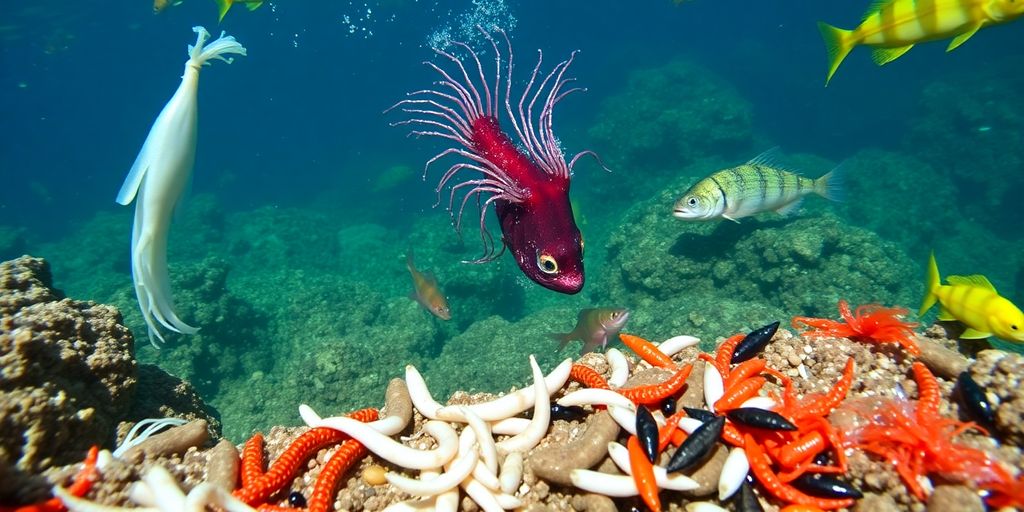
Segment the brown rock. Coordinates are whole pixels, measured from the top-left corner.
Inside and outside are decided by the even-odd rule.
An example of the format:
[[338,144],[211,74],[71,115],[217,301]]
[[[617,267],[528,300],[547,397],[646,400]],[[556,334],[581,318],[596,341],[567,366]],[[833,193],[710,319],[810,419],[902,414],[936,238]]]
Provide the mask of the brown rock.
[[927,508],[928,512],[984,512],[986,509],[981,499],[976,492],[967,487],[960,485],[939,485],[934,490],[927,502]]

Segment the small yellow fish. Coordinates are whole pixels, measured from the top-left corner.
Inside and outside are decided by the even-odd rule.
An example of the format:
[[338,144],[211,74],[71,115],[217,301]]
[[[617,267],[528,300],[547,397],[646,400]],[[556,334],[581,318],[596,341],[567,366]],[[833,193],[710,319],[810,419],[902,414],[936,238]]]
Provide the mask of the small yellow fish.
[[1009,22],[1024,14],[1024,0],[877,0],[864,15],[861,24],[853,30],[844,30],[822,22],[817,23],[828,51],[829,63],[826,87],[845,57],[856,45],[866,45],[874,47],[872,58],[876,64],[882,65],[897,59],[912,48],[914,44],[953,37],[946,52],[953,50],[971,38],[977,31],[985,26]]
[[436,278],[431,273],[423,273],[417,270],[414,265],[411,251],[407,254],[406,265],[412,277],[414,286],[414,290],[410,293],[410,297],[435,316],[444,320],[448,320],[451,318],[449,305],[446,298],[438,285]]
[[235,3],[243,3],[251,11],[253,11],[260,7],[264,2],[264,0],[214,0],[218,6],[219,16],[218,21],[220,22]]
[[838,177],[839,167],[816,179],[807,178],[781,168],[773,162],[774,147],[742,165],[718,171],[695,184],[675,203],[673,215],[679,219],[704,221],[723,218],[737,222],[741,218],[767,211],[774,211],[783,215],[789,214],[798,208],[804,196],[814,193],[835,201],[841,197],[841,183]]
[[1024,342],[1024,313],[1007,299],[1000,296],[991,283],[983,275],[959,276],[947,276],[948,285],[942,285],[934,253],[930,256],[926,287],[926,293],[918,315],[922,315],[938,301],[941,307],[938,319],[944,321],[957,320],[967,326],[967,330],[960,336],[965,339],[981,339],[993,336],[1007,341]]
[[629,317],[628,309],[612,308],[589,308],[579,311],[576,327],[569,333],[555,333],[548,335],[560,343],[559,349],[563,348],[570,340],[582,340],[584,344],[581,350],[580,355],[593,351],[599,346],[604,348],[610,340],[615,339],[624,327]]
[[155,14],[159,13],[166,9],[169,6],[176,6],[181,4],[183,0],[178,0],[174,1],[170,0],[153,0],[153,10]]

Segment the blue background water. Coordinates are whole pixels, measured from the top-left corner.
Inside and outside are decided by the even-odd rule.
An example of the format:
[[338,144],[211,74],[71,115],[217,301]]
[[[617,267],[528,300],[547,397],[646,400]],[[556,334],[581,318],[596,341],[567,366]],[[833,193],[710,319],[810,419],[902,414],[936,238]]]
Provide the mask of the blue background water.
[[[750,106],[755,136],[734,151],[707,150],[716,163],[736,164],[773,145],[829,163],[872,149],[958,168],[928,203],[934,182],[920,173],[872,174],[871,156],[861,158],[848,201],[836,208],[844,220],[876,230],[915,263],[903,279],[917,288],[927,247],[937,246],[957,262],[955,272],[990,274],[1005,295],[1022,299],[1020,210],[1015,201],[1024,182],[1020,142],[989,146],[987,162],[953,161],[907,137],[937,104],[923,102],[925,88],[940,82],[959,83],[951,99],[987,101],[979,117],[948,128],[950,137],[978,147],[981,133],[1023,133],[1024,106],[1019,100],[1024,58],[1018,39],[1019,24],[985,29],[957,51],[944,54],[944,43],[922,45],[889,66],[875,67],[864,48],[853,50],[828,88],[823,87],[826,65],[817,20],[852,29],[866,7],[859,2],[770,1],[528,2],[475,1],[270,2],[253,12],[236,5],[219,26],[213,1],[188,0],[155,16],[146,0],[102,3],[9,0],[0,5],[0,117],[5,121],[0,146],[0,229],[18,229],[23,242],[0,250],[27,251],[54,261],[57,282],[75,297],[118,303],[142,340],[127,264],[131,212],[112,201],[154,119],[178,85],[195,24],[234,35],[250,52],[229,66],[217,62],[203,71],[200,88],[199,145],[191,197],[205,213],[214,208],[229,226],[190,240],[190,234],[209,228],[202,217],[177,221],[172,230],[171,266],[199,263],[208,253],[227,259],[232,270],[226,286],[260,313],[237,325],[240,332],[267,336],[266,344],[248,348],[231,334],[203,342],[250,354],[253,362],[223,370],[243,381],[256,371],[281,380],[294,368],[270,361],[328,349],[347,337],[362,336],[368,345],[388,341],[382,329],[396,322],[384,313],[346,318],[344,311],[372,297],[386,308],[405,305],[408,278],[400,262],[408,246],[417,241],[417,259],[439,265],[475,255],[472,243],[447,254],[438,248],[454,239],[441,209],[432,209],[434,178],[418,180],[421,164],[443,146],[436,141],[408,139],[383,110],[436,79],[421,61],[433,58],[427,42],[446,29],[460,37],[477,22],[510,28],[521,80],[541,47],[550,65],[576,49],[583,50],[571,69],[589,91],[558,105],[555,130],[569,150],[592,149],[615,161],[614,149],[597,146],[588,130],[605,120],[604,102],[625,90],[630,73],[681,58],[693,62],[731,86]],[[479,271],[506,277],[476,282],[472,269],[448,296],[478,305],[462,322],[436,326],[422,315],[413,317],[404,335],[441,345],[465,333],[492,332],[492,315],[514,322],[539,312],[568,331],[577,309],[627,297],[601,285],[601,273],[618,271],[614,263],[603,266],[602,249],[631,206],[648,201],[672,179],[653,170],[680,167],[698,177],[717,168],[690,162],[691,155],[655,155],[657,165],[621,164],[608,176],[589,163],[580,165],[574,196],[586,202],[595,256],[589,293],[575,297],[553,295],[522,281],[510,261]],[[323,333],[312,319],[309,327],[279,321],[295,312],[275,305],[309,301],[268,285],[266,294],[251,283],[310,278],[339,279],[305,287],[321,304],[300,313],[368,327]],[[196,383],[207,398],[226,409],[227,376],[214,377],[184,363],[191,352],[158,355],[140,343],[140,356],[163,362]],[[387,247],[360,252],[357,237],[336,236],[337,231],[372,224],[386,228]],[[267,207],[308,212],[312,221],[283,225],[267,218]],[[291,256],[256,260],[262,237],[277,238]],[[380,174],[398,165],[415,169],[395,186],[379,186]],[[887,224],[926,234],[913,243],[884,231]],[[384,380],[399,373],[404,362],[394,361],[375,369]],[[834,310],[835,296],[814,301],[815,314]],[[73,259],[101,264],[109,286],[98,284],[95,263],[74,265]],[[880,204],[873,192],[911,201]],[[233,417],[237,433],[253,423]],[[857,221],[869,204],[873,222]],[[811,213],[833,209],[821,200]],[[238,248],[245,232],[254,245]],[[220,236],[232,239],[231,248],[218,245]],[[747,235],[762,224],[744,223]],[[989,126],[989,114],[1006,122]],[[949,218],[963,221],[952,231]]]

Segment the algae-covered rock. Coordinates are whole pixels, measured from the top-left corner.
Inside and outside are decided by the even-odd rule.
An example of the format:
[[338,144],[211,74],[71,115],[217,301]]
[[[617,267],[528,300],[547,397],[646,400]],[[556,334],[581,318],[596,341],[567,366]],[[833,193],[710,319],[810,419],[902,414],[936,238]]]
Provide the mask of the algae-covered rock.
[[731,154],[747,150],[753,139],[752,105],[740,96],[734,87],[700,65],[689,61],[675,60],[661,66],[632,71],[624,91],[605,99],[589,132],[594,147],[600,148],[603,157],[613,169],[663,169],[666,162],[673,162],[680,167],[696,159],[712,155]]
[[0,464],[13,466],[22,471],[37,473],[53,465],[66,464],[77,459],[93,444],[108,445],[113,438],[117,421],[130,407],[136,385],[136,368],[130,331],[120,323],[120,315],[115,307],[61,298],[52,288],[48,266],[44,260],[26,257],[0,264],[0,369]]
[[631,209],[612,235],[609,245],[609,268],[619,270],[608,279],[606,295],[628,307],[638,307],[689,296],[697,314],[715,316],[720,311],[719,300],[743,303],[748,309],[757,305],[794,315],[834,316],[837,300],[846,299],[853,304],[869,303],[906,304],[917,300],[918,269],[896,244],[884,240],[869,231],[848,225],[829,212],[789,217],[768,213],[736,223],[725,221],[690,223],[672,217],[670,212],[677,190],[684,186],[681,182]]

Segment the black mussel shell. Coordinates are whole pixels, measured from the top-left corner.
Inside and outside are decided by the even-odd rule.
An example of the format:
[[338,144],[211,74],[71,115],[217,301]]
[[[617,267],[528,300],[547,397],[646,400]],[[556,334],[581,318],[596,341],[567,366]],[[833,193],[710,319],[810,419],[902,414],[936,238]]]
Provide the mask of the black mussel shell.
[[715,418],[716,415],[710,411],[702,409],[691,408],[687,407],[683,407],[683,409],[686,413],[688,417],[695,419],[702,422],[706,422],[710,421]]
[[763,409],[752,407],[743,407],[730,410],[725,413],[729,419],[736,423],[758,428],[773,430],[796,431],[797,427],[787,420],[786,418],[775,412]]
[[578,421],[582,420],[587,414],[585,409],[579,406],[564,406],[555,402],[551,402],[551,420]]
[[780,322],[778,321],[773,323],[752,331],[738,344],[733,353],[731,363],[735,364],[743,362],[752,358],[764,348],[774,335],[780,326]]
[[991,432],[995,425],[995,412],[991,405],[987,399],[984,391],[981,387],[970,375],[969,371],[964,371],[958,376],[956,384],[957,393],[969,416]]
[[683,470],[693,467],[710,455],[720,438],[726,420],[725,416],[718,416],[700,426],[691,434],[686,439],[673,455],[666,467],[666,471],[671,472]]
[[839,499],[846,498],[860,499],[864,496],[860,491],[848,483],[828,474],[816,474],[806,473],[794,479],[791,483],[794,487],[810,495],[825,498],[835,498]]
[[640,445],[649,461],[653,464],[658,456],[657,450],[659,443],[659,428],[651,412],[645,406],[641,406],[637,409],[635,426],[637,435]]

